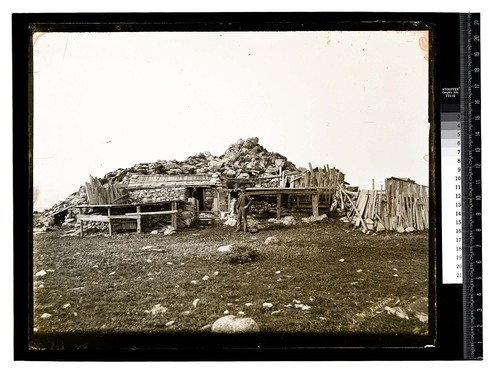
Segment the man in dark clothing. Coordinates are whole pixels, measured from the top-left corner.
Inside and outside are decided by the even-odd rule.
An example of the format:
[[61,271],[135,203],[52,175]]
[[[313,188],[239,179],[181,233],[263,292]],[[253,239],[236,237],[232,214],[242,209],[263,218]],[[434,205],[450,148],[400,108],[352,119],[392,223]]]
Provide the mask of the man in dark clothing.
[[235,208],[237,212],[237,216],[236,233],[242,229],[242,223],[243,225],[243,232],[247,233],[247,211],[251,204],[253,199],[246,193],[246,189],[242,187],[240,194],[236,203]]

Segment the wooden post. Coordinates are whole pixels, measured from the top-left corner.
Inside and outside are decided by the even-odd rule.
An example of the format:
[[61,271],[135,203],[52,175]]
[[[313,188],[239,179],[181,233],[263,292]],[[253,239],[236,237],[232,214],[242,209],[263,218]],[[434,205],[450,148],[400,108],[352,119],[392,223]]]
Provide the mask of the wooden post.
[[377,194],[376,195],[375,185],[375,181],[376,180],[372,179],[372,192],[373,198],[371,214],[371,219],[375,219],[375,206]]
[[277,219],[279,220],[281,217],[281,193],[277,193]]
[[[141,233],[141,221],[142,216],[140,215],[138,215],[137,220],[137,233]],[[141,208],[138,204],[136,207],[136,212],[139,213],[141,212]]]
[[[83,237],[84,235],[83,226],[83,222],[84,221],[80,220],[80,236]],[[81,208],[79,208],[79,213],[82,214],[83,214],[83,209]]]
[[108,217],[110,218],[108,224],[109,235],[112,236],[113,234],[113,226],[111,222],[111,207],[108,207]]
[[313,216],[319,216],[319,193],[317,192],[312,195],[312,204]]
[[[172,226],[176,231],[177,227],[177,215],[176,213],[172,213],[171,216],[171,224]],[[178,202],[174,201],[172,203],[172,210],[176,211],[177,209],[177,203]]]

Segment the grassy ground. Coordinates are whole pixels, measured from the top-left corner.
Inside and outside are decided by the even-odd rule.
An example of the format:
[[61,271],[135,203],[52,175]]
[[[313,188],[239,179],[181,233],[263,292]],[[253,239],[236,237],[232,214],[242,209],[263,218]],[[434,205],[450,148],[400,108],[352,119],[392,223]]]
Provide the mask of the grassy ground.
[[[404,305],[428,294],[428,234],[424,233],[364,235],[333,219],[321,222],[291,226],[270,226],[253,234],[234,233],[232,229],[220,226],[184,230],[173,236],[142,234],[119,234],[109,237],[102,234],[83,237],[61,237],[62,231],[44,233],[35,236],[34,257],[34,272],[45,270],[47,275],[34,277],[34,328],[39,333],[92,332],[197,332],[226,313],[253,318],[259,324],[261,332],[423,334],[427,333],[427,325],[414,318],[402,319],[383,311],[385,306]],[[228,263],[227,255],[216,251],[217,247],[229,244],[248,245],[257,255],[252,261],[241,264]],[[268,236],[277,236],[278,243],[269,245],[263,244]],[[263,303],[271,303],[272,307],[263,307]],[[42,314],[52,314],[47,318],[42,318]]]

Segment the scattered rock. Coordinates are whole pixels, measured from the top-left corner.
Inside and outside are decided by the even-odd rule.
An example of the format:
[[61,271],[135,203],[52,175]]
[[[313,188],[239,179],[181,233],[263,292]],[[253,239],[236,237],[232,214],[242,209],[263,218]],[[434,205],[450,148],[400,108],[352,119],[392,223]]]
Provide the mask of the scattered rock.
[[402,226],[398,226],[397,229],[396,229],[398,233],[404,233],[405,231],[405,230]]
[[274,236],[269,236],[271,237],[267,237],[264,243],[266,245],[276,244],[280,242],[279,241],[278,238]]
[[239,318],[232,315],[227,315],[229,316],[222,317],[218,319],[213,323],[211,328],[212,332],[217,333],[255,333],[260,331],[258,324],[251,318]]
[[212,324],[207,324],[203,326],[203,328],[202,326],[200,330],[203,332],[210,332],[212,328]]
[[67,308],[71,307],[71,304],[69,303],[67,303],[62,306],[63,309],[67,309]]
[[195,285],[199,282],[196,280],[192,280],[190,283],[194,285]]
[[174,322],[176,321],[172,320],[170,321],[165,324],[165,327],[170,327],[174,325],[176,323]]
[[219,275],[219,271],[215,271],[213,274],[213,276],[218,276]]
[[362,269],[359,269],[355,272],[359,273],[363,271]]
[[319,216],[313,216],[305,218],[302,218],[302,221],[306,223],[309,223],[316,222],[324,220],[328,218],[326,214],[323,214]]
[[384,225],[381,221],[378,221],[376,227],[376,231],[379,232],[385,231],[386,229]]
[[296,219],[292,216],[285,216],[281,221],[284,225],[289,226],[296,224]]
[[294,305],[296,309],[297,308],[298,308],[305,311],[306,310],[310,310],[311,308],[312,307],[306,304],[298,303]]
[[41,316],[42,319],[47,319],[51,317],[53,315],[48,313],[43,313]]
[[146,310],[146,312],[151,314],[154,315],[161,314],[167,311],[167,308],[164,307],[160,304],[155,304],[151,310]]
[[46,275],[48,273],[44,270],[42,270],[40,271],[36,273],[35,272],[35,276],[40,277],[42,277]]
[[272,308],[273,304],[268,302],[266,302],[261,305],[265,308]]
[[389,314],[394,315],[400,318],[405,319],[409,319],[409,318],[406,312],[403,308],[399,307],[394,307],[394,308],[387,306],[385,306],[384,310],[388,312]]
[[342,258],[342,259],[339,260],[339,262],[344,262],[346,260]]
[[174,234],[177,233],[175,229],[172,227],[167,227],[164,232],[165,237],[166,236],[169,236]]
[[235,217],[231,216],[230,215],[224,223],[224,225],[230,226],[233,227],[236,225],[237,221],[237,219]]
[[158,230],[154,230],[149,233],[155,235],[158,234]]
[[415,228],[413,227],[407,227],[405,230],[405,232],[409,233],[415,231]]
[[209,276],[207,275],[206,275],[201,279],[204,281],[205,281],[209,280]]
[[198,298],[194,300],[193,303],[192,303],[195,308],[196,308],[200,301],[200,299]]
[[245,306],[248,307],[252,306],[254,304],[252,303],[245,303]]
[[424,323],[428,323],[428,298],[426,297],[420,297],[415,301],[409,304],[407,307],[408,312],[409,312],[419,320]]
[[224,253],[231,252],[234,246],[235,245],[231,244],[229,245],[225,245],[218,248],[217,249],[218,252]]

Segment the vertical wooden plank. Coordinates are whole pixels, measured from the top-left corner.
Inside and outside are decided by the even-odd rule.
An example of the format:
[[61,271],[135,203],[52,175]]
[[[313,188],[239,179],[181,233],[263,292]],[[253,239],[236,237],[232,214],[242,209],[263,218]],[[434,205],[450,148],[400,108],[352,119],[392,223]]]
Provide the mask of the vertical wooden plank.
[[[83,226],[83,222],[84,221],[80,220],[80,236],[83,237],[84,235]],[[83,212],[82,208],[79,208],[79,213],[82,214],[83,214]]]
[[277,193],[277,219],[280,219],[281,217],[281,212],[282,208],[281,205],[281,193]]
[[370,217],[371,219],[375,219],[375,210],[376,196],[375,185],[375,181],[372,177],[372,193],[373,199],[371,211],[371,215]]
[[319,216],[319,193],[317,192],[312,195],[312,204],[313,216]]
[[[141,229],[142,220],[142,216],[140,215],[138,215],[137,220],[137,233],[141,233],[142,227]],[[139,213],[141,212],[141,208],[138,204],[136,207],[136,212]]]
[[176,213],[172,213],[171,216],[171,224],[172,226],[176,231],[177,227],[177,215]]

